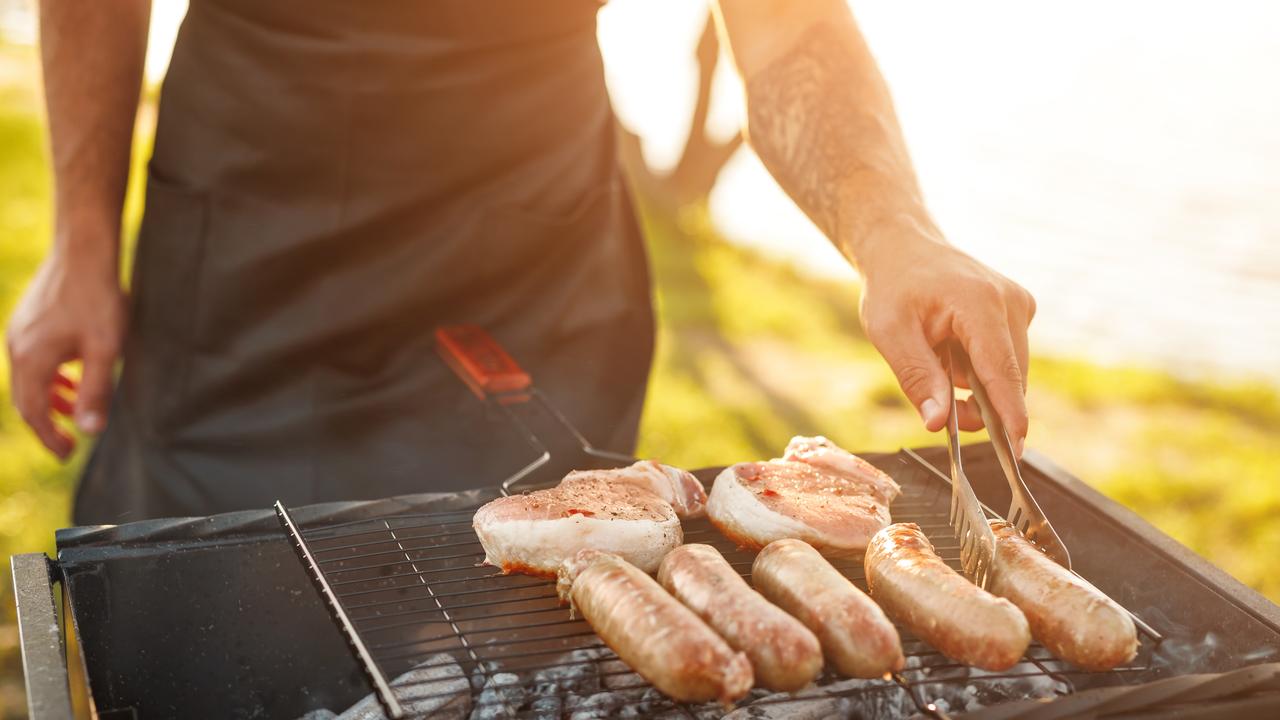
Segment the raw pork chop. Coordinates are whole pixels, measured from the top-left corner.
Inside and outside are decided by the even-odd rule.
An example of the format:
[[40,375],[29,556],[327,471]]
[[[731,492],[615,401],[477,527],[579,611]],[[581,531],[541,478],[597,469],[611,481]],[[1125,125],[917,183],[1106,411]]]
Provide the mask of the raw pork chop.
[[500,567],[504,573],[515,572],[553,578],[561,562],[586,548],[615,553],[648,573],[655,571],[664,555],[682,543],[683,536],[679,520],[671,505],[651,491],[611,479],[608,473],[567,479],[554,488],[497,499],[480,508],[474,516],[473,526],[486,552],[486,563]]
[[562,481],[561,485],[585,478],[601,478],[616,483],[626,484],[651,491],[670,504],[680,518],[693,518],[703,515],[707,498],[706,493],[700,482],[689,472],[651,460],[642,460],[628,467],[608,470],[591,470],[570,472]]
[[833,556],[854,555],[865,550],[872,536],[891,522],[888,504],[901,492],[897,484],[882,471],[822,438],[795,437],[788,446],[784,458],[763,462],[740,463],[724,470],[715,480],[706,508],[710,521],[724,534],[743,547],[758,549],[778,539],[791,538],[805,541],[824,554]]
[[900,486],[888,475],[865,460],[841,448],[823,436],[809,437],[795,436],[785,448],[783,460],[802,462],[841,476],[851,483],[862,485],[870,495],[878,497],[888,506],[901,492]]

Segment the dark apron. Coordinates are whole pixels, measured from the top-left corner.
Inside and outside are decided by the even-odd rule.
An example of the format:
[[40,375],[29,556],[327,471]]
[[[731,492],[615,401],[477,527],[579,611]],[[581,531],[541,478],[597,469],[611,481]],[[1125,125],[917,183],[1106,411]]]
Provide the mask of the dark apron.
[[533,457],[516,434],[493,418],[433,354],[431,331],[442,323],[475,323],[487,328],[530,372],[541,389],[595,444],[628,453],[634,443],[654,341],[649,282],[641,239],[620,176],[591,0],[295,0],[194,0],[179,35],[163,90],[134,272],[132,322],[110,420],[83,478],[74,509],[76,523],[106,523],[267,507],[276,499],[295,504],[461,489],[497,482]]

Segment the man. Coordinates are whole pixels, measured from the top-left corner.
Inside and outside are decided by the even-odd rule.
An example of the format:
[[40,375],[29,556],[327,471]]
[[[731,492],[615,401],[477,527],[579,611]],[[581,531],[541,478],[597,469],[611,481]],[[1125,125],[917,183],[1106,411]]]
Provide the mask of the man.
[[[633,446],[652,348],[649,284],[642,245],[618,172],[591,0],[445,0],[375,4],[328,0],[196,0],[183,23],[164,88],[129,301],[118,283],[120,216],[150,12],[146,0],[95,3],[44,0],[40,15],[56,195],[55,244],[10,323],[13,400],[47,449],[66,458],[74,443],[51,416],[69,413],[84,433],[102,433],[76,499],[76,522],[107,522],[265,506],[278,496],[292,503],[381,496],[494,482],[520,448],[492,431],[476,404],[431,354],[431,330],[441,323],[475,322],[489,329],[528,369],[551,398],[596,444],[625,452]],[[933,348],[953,337],[964,344],[1020,450],[1025,431],[1026,329],[1035,307],[1027,291],[948,245],[924,207],[886,87],[844,1],[718,0],[715,19],[746,83],[750,142],[783,187],[866,278],[862,314],[866,330],[931,430],[944,425],[949,386]],[[78,387],[58,370],[75,358],[85,363]],[[964,405],[962,427],[981,425],[975,407]],[[123,372],[113,391],[113,365],[123,352]]]

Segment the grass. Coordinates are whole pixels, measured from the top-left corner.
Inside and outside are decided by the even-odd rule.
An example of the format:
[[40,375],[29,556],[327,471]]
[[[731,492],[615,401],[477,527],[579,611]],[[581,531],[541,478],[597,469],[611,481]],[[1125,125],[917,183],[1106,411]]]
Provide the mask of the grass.
[[[660,328],[657,358],[642,430],[642,454],[691,467],[773,456],[792,434],[821,432],[854,449],[881,450],[941,441],[923,430],[879,356],[863,337],[856,316],[858,288],[851,284],[816,280],[726,243],[710,226],[703,211],[693,207],[676,219],[643,213],[655,272]],[[1192,383],[1150,369],[1101,367],[1080,359],[1035,357],[1031,366],[1033,423],[1029,443],[1274,600],[1280,598],[1280,391],[1264,383]],[[50,186],[32,50],[0,46],[0,313],[6,318],[47,247],[50,234]],[[52,550],[52,530],[65,525],[78,461],[62,466],[41,451],[8,403],[6,361],[0,358],[0,554]],[[24,709],[6,562],[0,588],[0,717],[21,716]],[[140,201],[137,184],[131,187],[127,227],[136,227]],[[135,153],[135,169],[146,154],[146,142]]]

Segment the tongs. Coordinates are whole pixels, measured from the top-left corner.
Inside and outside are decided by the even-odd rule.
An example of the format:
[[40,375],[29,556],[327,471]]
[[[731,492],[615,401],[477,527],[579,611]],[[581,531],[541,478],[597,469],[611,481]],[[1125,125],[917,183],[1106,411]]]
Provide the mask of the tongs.
[[[962,365],[997,456],[1011,489],[1011,502],[1006,518],[1021,533],[1052,559],[1068,569],[1072,570],[1069,553],[1031,493],[1021,475],[1017,459],[1007,432],[986,391],[963,350],[953,343],[948,346],[946,361],[949,380],[953,381],[955,364]],[[994,559],[995,540],[960,463],[957,413],[953,389],[948,428],[948,442],[951,454],[953,487],[952,524],[961,543],[961,562],[966,572],[979,586],[986,587]]]
[[[947,429],[952,481],[951,523],[961,544],[961,563],[966,574],[981,587],[987,590],[994,565],[995,540],[982,508],[963,470],[959,449],[957,405],[955,398],[954,364],[962,364],[997,456],[1011,488],[1011,504],[1006,517],[1018,530],[1050,558],[1074,573],[1068,551],[1036,502],[1021,475],[1017,459],[1006,430],[963,349],[954,343],[949,343],[944,358],[952,391]],[[1139,628],[1158,643],[1164,637],[1135,613],[1127,611]]]
[[1065,545],[1040,508],[1021,475],[1018,461],[1008,434],[987,393],[968,359],[961,350],[960,357],[965,366],[968,380],[999,462],[1009,483],[1011,494],[1011,501],[1006,518],[1018,531],[1035,544],[1049,557],[1067,569],[1072,570],[1070,557]]
[[995,554],[995,538],[981,506],[963,469],[960,450],[957,401],[955,396],[954,367],[957,355],[963,352],[958,348],[953,348],[948,343],[943,359],[947,370],[948,384],[951,389],[947,427],[947,436],[952,486],[950,517],[950,523],[961,546],[961,565],[966,575],[976,584],[984,589],[988,587]]

